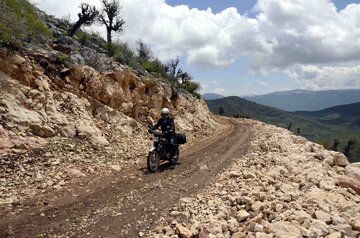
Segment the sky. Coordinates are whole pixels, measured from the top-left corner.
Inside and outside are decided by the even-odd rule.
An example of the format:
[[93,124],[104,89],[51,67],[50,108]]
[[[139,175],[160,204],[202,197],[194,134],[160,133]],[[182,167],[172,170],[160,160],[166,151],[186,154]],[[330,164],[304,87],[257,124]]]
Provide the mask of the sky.
[[[114,37],[119,41],[127,43],[135,47],[136,42],[140,39],[151,47],[153,55],[165,63],[179,56],[182,69],[188,72],[202,87],[202,93],[209,92],[219,93],[226,96],[235,95],[239,96],[261,94],[279,91],[298,89],[320,90],[337,89],[351,89],[360,88],[360,0],[198,0],[119,0],[122,7],[122,16],[126,23],[123,33]],[[62,18],[70,18],[73,22],[77,20],[78,6],[82,1],[101,7],[100,0],[31,0],[39,8],[52,15]],[[91,30],[104,34],[103,26],[91,27]]]

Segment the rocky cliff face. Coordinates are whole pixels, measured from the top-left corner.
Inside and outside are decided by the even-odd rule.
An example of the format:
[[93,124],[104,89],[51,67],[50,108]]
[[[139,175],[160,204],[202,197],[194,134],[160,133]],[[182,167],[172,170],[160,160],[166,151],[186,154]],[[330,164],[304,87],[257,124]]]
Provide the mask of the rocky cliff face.
[[116,63],[117,71],[100,72],[89,66],[59,63],[55,56],[60,52],[53,51],[37,50],[14,54],[0,49],[0,156],[1,174],[0,193],[1,203],[11,203],[27,194],[28,189],[35,193],[37,187],[43,188],[52,187],[59,189],[67,184],[71,176],[84,176],[88,173],[100,173],[113,169],[119,170],[124,163],[144,159],[151,142],[147,133],[147,123],[154,123],[159,117],[159,112],[162,107],[168,107],[173,111],[178,131],[187,134],[190,144],[213,133],[214,129],[223,127],[215,117],[209,112],[205,103],[178,92],[159,80],[138,75],[133,71]]
[[152,237],[173,237],[175,233],[182,237],[200,237],[204,238],[227,237],[239,238],[244,237],[270,238],[275,237],[285,238],[294,237],[326,237],[330,238],[341,237],[359,237],[360,231],[360,164],[349,164],[344,154],[327,151],[320,145],[310,142],[283,129],[246,119],[245,123],[254,128],[256,139],[252,142],[251,151],[244,157],[235,159],[231,167],[216,177],[213,184],[210,188],[194,197],[181,197],[179,206],[174,208],[169,215],[173,221],[171,226],[159,227]]

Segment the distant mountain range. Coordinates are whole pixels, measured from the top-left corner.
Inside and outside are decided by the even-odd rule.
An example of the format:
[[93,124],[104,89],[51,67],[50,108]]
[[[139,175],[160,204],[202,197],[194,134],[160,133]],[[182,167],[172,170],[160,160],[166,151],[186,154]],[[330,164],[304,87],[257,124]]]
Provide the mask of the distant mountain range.
[[294,112],[294,114],[305,117],[313,119],[323,123],[335,125],[345,125],[351,127],[360,127],[360,102],[356,103],[336,106],[318,111],[300,111]]
[[232,96],[219,99],[206,101],[209,107],[210,111],[215,114],[219,114],[222,106],[224,116],[237,117],[241,117],[255,119],[267,123],[276,125],[281,127],[286,128],[292,124],[292,129],[300,128],[302,134],[308,138],[312,140],[317,140],[317,135],[313,133],[317,127],[325,132],[331,130],[331,126],[326,125],[311,119],[307,118],[271,107],[262,105],[236,96]]
[[225,97],[219,94],[213,93],[206,93],[202,95],[202,98],[206,100],[212,100],[224,98]]
[[342,105],[360,102],[360,89],[356,89],[352,90],[337,90],[317,91],[301,90],[297,90],[278,92],[263,95],[255,96],[248,96],[243,97],[251,101],[268,106],[274,107],[283,110],[292,112],[295,111],[315,111],[339,105]]
[[[327,148],[331,148],[335,138],[340,140],[339,150],[342,151],[346,144],[351,139],[356,138],[360,142],[360,127],[358,127],[360,119],[360,107],[359,103],[349,105],[339,106],[315,112],[296,112],[292,113],[271,107],[258,104],[242,98],[233,96],[212,100],[206,100],[210,110],[215,114],[221,113],[223,116],[249,118],[254,119],[285,128],[288,128],[297,135],[298,131],[303,136],[309,140],[322,144]],[[360,147],[358,143],[354,151],[354,156],[350,158],[353,161],[360,161]]]

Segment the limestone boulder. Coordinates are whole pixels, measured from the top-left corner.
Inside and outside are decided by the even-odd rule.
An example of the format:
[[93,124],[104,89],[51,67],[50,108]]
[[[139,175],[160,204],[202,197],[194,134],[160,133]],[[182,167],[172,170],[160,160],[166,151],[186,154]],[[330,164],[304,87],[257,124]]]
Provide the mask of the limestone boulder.
[[349,237],[351,237],[352,231],[352,226],[348,224],[338,224],[340,225],[335,225],[335,227],[334,228],[344,234]]
[[331,156],[332,156],[334,160],[333,161],[334,165],[335,165],[339,166],[344,167],[350,164],[346,156],[343,154],[339,152],[333,151],[331,151]]
[[356,179],[359,181],[360,181],[360,167],[355,164],[356,165],[350,164],[345,167],[345,171],[347,175]]
[[11,141],[11,137],[7,134],[9,133],[4,132],[0,132],[0,151],[3,150],[11,148],[12,148],[16,145]]
[[351,225],[352,226],[354,230],[360,231],[360,213],[359,215],[352,217],[350,221]]
[[278,221],[280,222],[276,222],[270,225],[270,229],[271,233],[275,234],[275,237],[284,238],[301,238],[303,237],[301,231],[297,226],[285,221]]
[[334,158],[332,157],[328,157],[324,159],[324,162],[331,166],[335,165],[334,164]]
[[0,132],[0,154],[1,154],[12,149],[26,150],[36,148],[40,148],[44,146],[47,142],[45,139],[37,137],[32,136],[30,137],[24,137],[16,134],[10,131],[9,131],[3,130],[5,131]]
[[41,137],[45,138],[52,137],[55,135],[55,131],[49,126],[45,124],[33,124],[29,126],[33,134],[38,136]]
[[28,86],[32,85],[37,77],[36,72],[36,70],[32,69],[33,70],[29,70],[26,58],[17,54],[9,55],[4,51],[2,49],[0,52],[0,71],[7,75],[11,75],[24,85]]
[[42,124],[44,120],[44,119],[40,113],[36,111],[25,108],[21,103],[14,95],[8,94],[4,98],[0,98],[0,110],[2,113],[7,119],[7,120],[13,124],[18,125],[26,125],[24,126],[31,124]]
[[331,220],[331,215],[321,210],[317,210],[316,212],[315,210],[315,218],[326,223],[327,224],[331,223],[332,219]]
[[274,236],[274,234],[269,234],[261,232],[257,232],[255,235],[256,238],[273,238]]
[[78,138],[83,139],[87,139],[94,145],[98,145],[107,146],[110,144],[109,143],[102,133],[101,130],[94,125],[86,121],[78,121],[75,126],[76,130],[76,134]]
[[307,236],[318,237],[322,237],[327,236],[330,232],[330,227],[323,221],[317,219],[313,219],[315,220],[312,220],[311,225],[309,229],[309,235]]
[[289,183],[290,184],[287,183],[283,184],[280,188],[280,190],[285,194],[292,196],[295,196],[300,192],[298,191],[299,185],[294,183],[293,184]]
[[245,238],[247,235],[243,232],[238,232],[234,233],[231,237],[232,238]]
[[335,181],[333,180],[321,180],[319,184],[319,187],[325,190],[329,191],[335,189]]
[[71,123],[71,124],[64,126],[60,129],[58,133],[59,133],[60,136],[70,138],[74,138],[76,135],[77,134],[76,129],[76,125],[75,123]]
[[334,232],[325,237],[326,238],[341,238],[342,236],[341,232],[337,231],[338,232]]
[[360,162],[355,162],[357,163],[352,163],[351,166],[353,167],[360,168]]
[[311,216],[306,212],[301,210],[299,211],[294,211],[293,214],[295,215],[294,220],[296,220],[296,221],[300,223],[298,224],[303,224],[306,220],[310,220],[311,218]]
[[72,175],[76,177],[86,177],[86,174],[85,174],[79,170],[74,168],[71,168],[67,169],[67,172]]
[[342,177],[338,177],[337,181],[337,185],[344,188],[349,188],[353,189],[360,197],[360,184],[359,180],[353,178],[348,176],[340,176]]
[[180,224],[176,224],[176,231],[180,238],[191,238],[192,236],[192,232],[187,228]]

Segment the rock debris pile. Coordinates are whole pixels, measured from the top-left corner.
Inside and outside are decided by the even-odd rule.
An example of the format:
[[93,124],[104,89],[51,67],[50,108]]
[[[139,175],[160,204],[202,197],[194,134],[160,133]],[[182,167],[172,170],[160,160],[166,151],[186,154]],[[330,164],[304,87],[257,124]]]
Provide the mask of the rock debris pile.
[[210,113],[205,102],[194,99],[191,95],[181,94],[160,80],[139,75],[135,72],[115,62],[111,63],[117,65],[117,71],[98,71],[92,67],[73,64],[58,64],[54,59],[59,52],[52,50],[34,49],[28,52],[10,53],[0,49],[0,192],[0,206],[10,208],[19,207],[26,198],[39,197],[47,190],[61,190],[74,180],[85,180],[86,183],[114,171],[119,171],[126,165],[144,160],[152,142],[147,132],[147,123],[154,123],[159,117],[161,107],[170,107],[176,119],[177,130],[186,134],[190,145],[196,140],[207,137],[212,134],[215,128],[222,128],[221,122]]
[[268,238],[277,237],[281,238],[320,237],[336,238],[347,237],[359,237],[360,231],[360,164],[350,164],[344,155],[340,153],[327,151],[320,145],[310,142],[283,129],[257,122],[251,122],[257,137],[252,143],[251,150],[244,157],[235,159],[232,166],[217,176],[210,188],[194,197],[187,197],[181,198],[178,204],[169,215],[174,222],[157,228],[149,237],[165,237],[236,238],[245,237]]

